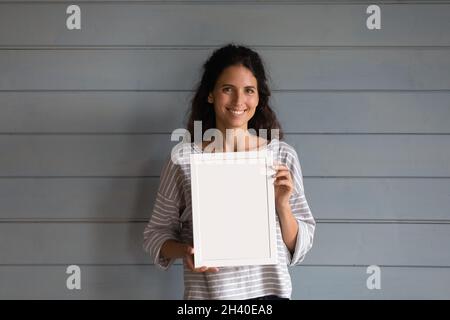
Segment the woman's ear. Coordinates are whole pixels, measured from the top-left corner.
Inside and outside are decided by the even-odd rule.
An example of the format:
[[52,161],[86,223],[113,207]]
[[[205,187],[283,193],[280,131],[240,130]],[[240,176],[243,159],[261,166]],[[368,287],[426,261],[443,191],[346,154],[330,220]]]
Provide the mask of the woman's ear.
[[209,93],[208,98],[208,103],[212,103],[211,104],[213,103],[213,98],[211,94],[212,93]]

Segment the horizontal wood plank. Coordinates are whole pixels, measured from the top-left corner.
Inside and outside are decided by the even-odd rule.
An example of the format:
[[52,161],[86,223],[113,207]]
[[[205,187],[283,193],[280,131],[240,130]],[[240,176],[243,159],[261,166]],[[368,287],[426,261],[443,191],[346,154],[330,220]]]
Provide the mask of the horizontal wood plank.
[[[201,66],[211,53],[212,49],[152,49],[70,50],[66,49],[56,50],[47,49],[37,50],[0,50],[0,90],[193,90],[201,75]],[[351,48],[293,48],[285,50],[272,48],[264,48],[259,51],[266,64],[272,89],[280,90],[450,90],[450,73],[449,50],[445,48],[419,49],[405,48],[401,49],[381,48],[372,49],[364,48],[356,50]]]
[[[151,214],[160,178],[38,178],[0,178],[0,221],[147,221]],[[307,199],[316,220],[340,220],[347,221],[375,220],[412,221],[450,221],[450,179],[348,178],[305,178],[304,183]]]
[[[171,149],[178,141],[170,141],[170,135],[163,134],[151,135],[107,135],[0,135],[0,149],[3,153],[0,159],[0,176],[8,177],[17,176],[135,176],[159,176],[163,163],[171,155]],[[428,177],[450,177],[450,135],[310,135],[286,135],[286,141],[294,147],[298,153],[304,176],[329,176]]]
[[[441,31],[450,29],[448,14],[450,7],[448,3],[437,4],[395,3],[383,4],[383,1],[377,3],[381,8],[382,28],[375,31],[366,28],[366,9],[370,3],[362,1],[330,2],[324,4],[314,1],[283,4],[274,0],[270,4],[252,1],[243,2],[207,1],[188,3],[158,3],[133,1],[125,6],[121,3],[108,2],[102,3],[83,2],[78,4],[81,9],[81,31],[68,31],[65,24],[67,3],[52,3],[47,1],[26,3],[4,3],[0,3],[0,44],[10,46],[29,46],[40,45],[53,46],[120,45],[181,46],[218,45],[232,41],[253,45],[286,46],[435,46],[450,45],[450,35]],[[235,28],[243,22],[246,28]]]
[[[81,275],[81,290],[67,290],[66,285],[67,276],[65,264],[60,266],[0,266],[0,299],[155,299],[181,299],[183,295],[183,277],[180,265],[172,266],[166,273],[153,266],[100,266],[80,265]],[[371,275],[366,273],[367,267],[354,267],[301,266],[290,269],[293,286],[292,299],[296,300],[317,299],[450,299],[450,268],[425,268],[381,267],[381,289],[369,290],[366,285],[367,278]]]
[[[46,223],[0,223],[0,264],[151,264],[149,256],[142,250],[144,223]],[[307,265],[366,265],[419,266],[450,266],[450,252],[444,244],[450,243],[450,224],[381,224],[359,223],[318,223],[313,248],[308,254],[303,263]]]
[[[150,133],[171,132],[176,128],[184,128],[193,92],[47,92],[0,92],[0,104],[2,108],[2,115],[0,119],[0,133]],[[444,133],[450,133],[450,92],[273,92],[271,105],[277,114],[284,131],[291,133]]]

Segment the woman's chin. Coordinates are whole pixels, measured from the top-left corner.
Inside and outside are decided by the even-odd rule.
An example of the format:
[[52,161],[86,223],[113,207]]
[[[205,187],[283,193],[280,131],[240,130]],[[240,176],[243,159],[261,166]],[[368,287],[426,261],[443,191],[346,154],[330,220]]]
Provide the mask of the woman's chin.
[[232,122],[230,121],[226,127],[228,129],[239,129],[246,128],[245,124],[247,123],[245,122],[240,121],[238,122]]

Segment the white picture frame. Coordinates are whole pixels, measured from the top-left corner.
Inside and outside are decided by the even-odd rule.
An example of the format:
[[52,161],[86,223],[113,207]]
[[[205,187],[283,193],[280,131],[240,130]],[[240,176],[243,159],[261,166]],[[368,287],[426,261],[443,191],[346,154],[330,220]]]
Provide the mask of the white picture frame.
[[274,164],[272,152],[265,150],[258,151],[215,153],[195,153],[190,155],[192,208],[194,248],[194,264],[196,268],[203,266],[212,267],[278,264],[277,247],[275,199],[273,180],[271,176],[275,171],[270,167]]

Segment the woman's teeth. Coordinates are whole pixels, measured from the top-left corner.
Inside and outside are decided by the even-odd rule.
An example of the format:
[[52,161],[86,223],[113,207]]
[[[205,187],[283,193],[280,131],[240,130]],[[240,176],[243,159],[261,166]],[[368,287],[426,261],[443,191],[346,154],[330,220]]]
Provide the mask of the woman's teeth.
[[228,110],[235,115],[240,115],[244,113],[246,111],[244,110],[238,111],[234,110],[230,110],[232,109]]

